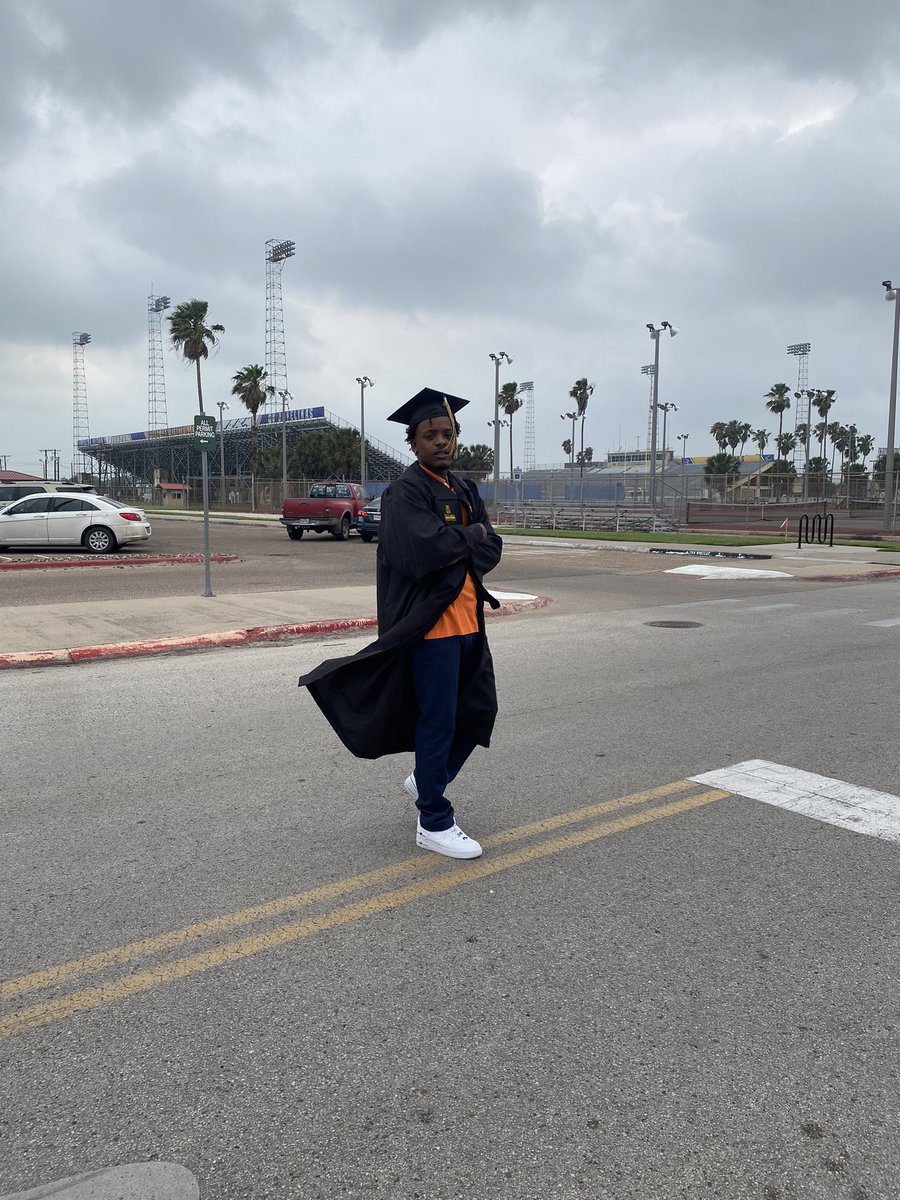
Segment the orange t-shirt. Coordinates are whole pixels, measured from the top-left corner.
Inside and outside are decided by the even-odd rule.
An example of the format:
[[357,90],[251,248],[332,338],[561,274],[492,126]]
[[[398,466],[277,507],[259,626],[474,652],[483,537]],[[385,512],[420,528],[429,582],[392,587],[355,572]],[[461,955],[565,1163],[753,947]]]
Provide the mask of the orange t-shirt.
[[[477,613],[477,595],[474,581],[471,572],[467,570],[464,584],[458,596],[447,608],[429,632],[425,636],[425,640],[462,636],[479,632]],[[455,491],[444,478],[422,467],[426,474],[444,485],[455,495]],[[463,525],[468,525],[469,519],[466,505],[460,504]]]

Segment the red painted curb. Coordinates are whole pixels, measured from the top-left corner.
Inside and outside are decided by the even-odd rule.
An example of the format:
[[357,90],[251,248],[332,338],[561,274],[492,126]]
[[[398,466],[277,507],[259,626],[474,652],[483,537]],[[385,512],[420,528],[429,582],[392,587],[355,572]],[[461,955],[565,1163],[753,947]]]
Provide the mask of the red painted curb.
[[863,580],[878,580],[900,578],[900,569],[882,569],[870,572],[847,574],[810,576],[794,576],[795,581],[804,582],[853,582]]
[[[0,670],[30,667],[53,666],[147,656],[155,654],[228,647],[249,643],[280,640],[293,637],[322,635],[377,627],[376,617],[361,617],[242,629],[184,637],[175,637],[46,651],[0,654]],[[546,597],[537,597],[532,601],[515,601],[504,604],[497,610],[488,610],[486,615],[494,616],[511,614],[547,606],[551,601]]]
[[[28,570],[79,567],[113,567],[164,564],[178,564],[193,565],[204,562],[203,554],[188,556],[168,556],[131,558],[125,559],[89,558],[55,560],[35,562],[16,562],[0,563],[0,570]],[[237,561],[238,555],[210,554],[210,561],[218,563]]]

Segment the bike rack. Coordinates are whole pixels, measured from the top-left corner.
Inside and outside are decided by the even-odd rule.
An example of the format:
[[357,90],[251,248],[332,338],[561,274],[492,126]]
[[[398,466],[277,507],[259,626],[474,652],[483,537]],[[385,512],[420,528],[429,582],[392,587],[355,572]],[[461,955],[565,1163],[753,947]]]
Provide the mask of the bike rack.
[[827,539],[829,547],[833,548],[834,528],[834,519],[832,513],[822,514],[816,513],[810,522],[809,514],[804,514],[800,517],[798,525],[798,549],[802,547],[804,540],[807,545],[814,543],[824,545]]

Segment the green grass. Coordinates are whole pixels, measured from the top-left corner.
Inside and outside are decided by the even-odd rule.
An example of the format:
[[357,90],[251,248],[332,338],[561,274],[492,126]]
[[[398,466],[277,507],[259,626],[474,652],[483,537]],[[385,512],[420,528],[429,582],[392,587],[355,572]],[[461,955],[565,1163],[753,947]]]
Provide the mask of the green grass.
[[[659,533],[633,532],[526,529],[498,526],[497,531],[505,536],[514,534],[534,538],[561,538],[610,542],[738,547],[786,544],[796,545],[796,532],[784,540],[783,535],[710,533],[697,532]],[[886,552],[900,552],[900,542],[875,541],[835,538],[835,546],[868,548]],[[147,513],[160,516],[173,515],[202,517],[202,509],[174,509],[157,506],[141,505]],[[228,520],[248,521],[277,520],[279,514],[234,512],[226,514]]]
[[[796,546],[796,534],[787,538],[763,534],[690,533],[686,532],[670,533],[559,530],[535,529],[514,529],[508,527],[497,527],[499,533],[509,535],[514,534],[531,537],[563,538],[612,542],[716,546],[754,546],[784,544]],[[900,552],[900,542],[881,542],[836,538],[835,546],[870,548],[888,552]]]

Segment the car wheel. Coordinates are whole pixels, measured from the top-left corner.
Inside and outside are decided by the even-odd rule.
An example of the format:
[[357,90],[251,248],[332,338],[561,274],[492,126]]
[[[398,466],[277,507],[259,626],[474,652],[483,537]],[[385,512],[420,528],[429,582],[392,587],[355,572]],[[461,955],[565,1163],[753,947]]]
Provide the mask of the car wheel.
[[364,542],[369,543],[374,540],[374,536],[372,533],[364,532],[360,532],[360,537]]
[[304,530],[301,528],[288,528],[288,535],[291,540],[301,540],[303,536]]
[[350,517],[345,515],[342,519],[339,526],[333,535],[338,540],[345,541],[349,539],[350,529]]
[[86,531],[82,540],[85,548],[94,553],[108,553],[114,551],[117,546],[116,538],[111,531],[103,527],[91,527]]

